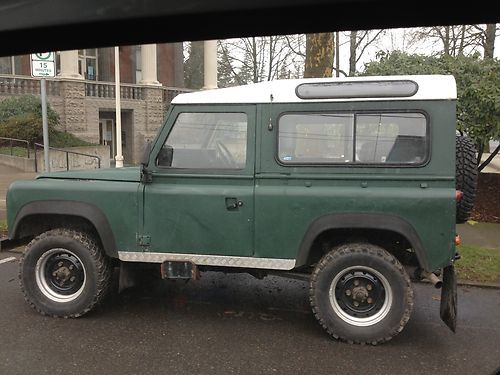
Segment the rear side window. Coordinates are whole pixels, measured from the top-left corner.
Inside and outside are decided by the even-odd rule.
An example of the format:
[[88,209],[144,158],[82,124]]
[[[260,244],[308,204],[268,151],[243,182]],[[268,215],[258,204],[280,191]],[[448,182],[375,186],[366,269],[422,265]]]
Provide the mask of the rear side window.
[[426,119],[424,115],[420,113],[384,113],[382,114],[360,114],[356,116],[356,162],[369,163],[414,164],[420,164],[424,162],[427,154],[426,149]]
[[419,165],[424,163],[428,155],[427,134],[427,119],[422,113],[385,113],[317,113],[285,114],[280,117],[279,122],[278,156],[280,161],[285,164],[368,164]]
[[279,121],[279,159],[284,162],[305,163],[340,163],[351,162],[352,158],[354,115],[350,114],[284,114]]

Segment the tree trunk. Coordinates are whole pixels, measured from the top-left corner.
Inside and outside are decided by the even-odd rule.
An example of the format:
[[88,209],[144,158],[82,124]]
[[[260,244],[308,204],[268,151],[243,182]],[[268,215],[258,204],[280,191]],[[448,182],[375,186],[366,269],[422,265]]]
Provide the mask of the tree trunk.
[[320,33],[316,34],[306,34],[306,52],[305,65],[304,78],[313,78],[332,77],[332,73],[334,58],[334,50],[333,33]]
[[486,34],[484,46],[484,59],[489,58],[493,59],[494,55],[495,38],[496,28],[496,24],[487,24],[486,30]]
[[335,63],[336,77],[339,77],[340,75],[340,39],[339,32],[336,32],[335,35]]
[[357,31],[351,31],[350,36],[350,47],[349,68],[349,76],[354,76],[356,72],[356,61],[357,41]]
[[450,32],[451,27],[450,26],[446,26],[445,29],[445,34],[443,40],[444,54],[450,56],[451,54]]

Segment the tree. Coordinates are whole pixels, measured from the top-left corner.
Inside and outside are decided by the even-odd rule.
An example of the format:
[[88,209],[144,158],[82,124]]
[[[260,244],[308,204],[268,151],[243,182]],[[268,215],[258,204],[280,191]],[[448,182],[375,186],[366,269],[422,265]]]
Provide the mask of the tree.
[[496,24],[488,24],[486,27],[485,33],[484,44],[484,58],[493,58],[494,56],[494,51],[496,32]]
[[483,151],[490,140],[500,140],[500,63],[498,59],[481,59],[478,52],[473,56],[460,56],[455,58],[448,55],[436,56],[410,55],[395,51],[388,54],[382,52],[378,54],[377,60],[367,64],[363,75],[430,74],[453,74],[457,83],[458,100],[457,105],[457,128],[471,137],[476,144],[478,151],[478,157],[477,162],[481,171],[500,150],[499,145],[485,162],[481,163],[481,159]]
[[469,25],[447,26],[441,26],[426,28],[419,28],[413,33],[415,38],[420,41],[424,41],[428,40],[441,44],[441,50],[443,54],[455,57],[463,55],[472,55],[482,49],[484,58],[493,58],[494,54],[494,47],[496,32],[496,24],[489,24],[485,25]]
[[317,78],[326,77],[332,77],[332,73],[334,60],[334,42],[333,33],[320,33],[316,34],[306,34],[306,51],[304,77],[309,78],[315,77]]
[[223,76],[221,87],[233,84],[241,85],[249,83],[255,83],[263,81],[290,77],[297,64],[297,59],[302,60],[297,54],[294,49],[300,49],[300,36],[296,35],[290,35],[286,36],[276,36],[241,38],[220,41],[219,47],[220,53],[219,60],[222,70],[219,71]]
[[357,71],[356,66],[359,61],[367,48],[378,40],[380,36],[384,34],[385,30],[369,30],[367,31],[351,31],[349,35],[350,50],[349,59],[349,76],[355,76]]
[[198,89],[202,88],[204,84],[204,41],[193,41],[188,46],[188,57],[184,64],[184,76],[185,84],[187,88]]

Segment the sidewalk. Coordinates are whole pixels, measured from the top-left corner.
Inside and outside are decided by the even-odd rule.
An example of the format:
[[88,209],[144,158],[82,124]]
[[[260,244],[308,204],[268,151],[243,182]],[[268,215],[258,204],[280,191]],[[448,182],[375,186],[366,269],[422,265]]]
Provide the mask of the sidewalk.
[[472,245],[490,248],[496,248],[500,249],[500,224],[492,223],[477,223],[473,225],[466,223],[464,224],[460,224],[456,226],[457,232],[461,238],[461,243],[465,245]]
[[5,166],[0,164],[0,221],[6,220],[6,194],[7,190],[11,183],[17,180],[22,180],[33,179],[37,174],[33,172],[24,172],[12,167]]

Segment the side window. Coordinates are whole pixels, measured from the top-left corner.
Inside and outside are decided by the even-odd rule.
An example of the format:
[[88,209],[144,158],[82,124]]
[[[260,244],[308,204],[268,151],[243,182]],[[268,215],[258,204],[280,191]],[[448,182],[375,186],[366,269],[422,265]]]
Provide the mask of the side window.
[[285,164],[344,164],[348,163],[377,164],[422,164],[426,159],[428,152],[427,147],[427,119],[422,113],[401,113],[310,113],[284,114],[279,118],[278,125],[279,132],[278,141],[278,159]]
[[352,162],[353,156],[352,148],[353,144],[353,132],[354,114],[348,114],[310,113],[312,114],[284,114],[279,120],[279,138],[278,142],[279,158],[283,163],[341,163]]
[[360,114],[356,116],[356,161],[364,163],[414,164],[420,164],[426,159],[426,119],[424,115],[420,113],[380,113],[378,114]]
[[182,113],[178,116],[157,160],[157,165],[175,168],[200,169],[241,169],[245,167],[247,156],[247,117],[245,113],[220,113],[200,112],[198,113]]

